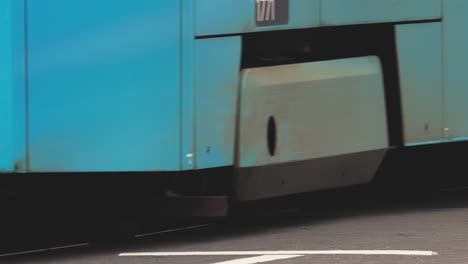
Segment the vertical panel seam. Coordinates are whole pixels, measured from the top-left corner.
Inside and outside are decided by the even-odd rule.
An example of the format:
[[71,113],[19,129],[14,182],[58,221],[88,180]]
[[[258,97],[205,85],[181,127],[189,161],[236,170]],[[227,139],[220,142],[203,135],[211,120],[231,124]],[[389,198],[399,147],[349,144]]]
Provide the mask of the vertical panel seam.
[[183,169],[183,164],[184,160],[183,156],[184,134],[184,121],[183,123],[184,114],[183,109],[184,111],[184,93],[183,89],[184,85],[183,72],[183,65],[184,67],[183,60],[183,25],[184,21],[183,16],[183,0],[179,0],[179,58],[179,114],[179,169]]
[[317,3],[318,7],[318,25],[321,26],[322,24],[322,11],[323,13],[322,6],[322,1],[324,0],[317,0],[318,4]]
[[447,127],[446,118],[446,103],[447,83],[447,79],[446,77],[448,73],[446,61],[446,46],[447,48],[446,41],[446,23],[444,5],[445,0],[441,0],[441,15],[442,19],[441,32],[441,46],[442,50],[441,54],[442,68],[442,81],[441,86],[442,84],[441,100],[442,100],[441,104],[442,110],[441,108],[442,114],[442,130],[441,132],[442,136],[442,140],[446,140],[445,128]]
[[[193,43],[190,63],[193,70],[191,75],[192,93],[193,97],[191,98],[192,102],[193,120],[193,124],[192,131],[193,133],[191,145],[193,154],[193,168],[197,168],[198,161],[197,148],[198,150],[197,141],[197,98],[198,100],[196,87],[197,79],[197,74],[194,74],[195,69],[194,64],[195,66],[195,60],[197,60],[197,47],[196,43]],[[197,13],[196,11],[198,2],[194,0],[191,0],[190,17],[192,22],[190,38],[190,43],[192,43],[196,30],[196,25]]]
[[181,121],[180,146],[180,170],[194,169],[196,166],[196,158],[197,160],[195,141],[195,117],[196,119],[195,104],[194,77],[192,72],[193,66],[194,47],[192,41],[194,29],[194,10],[193,0],[180,0],[180,66],[181,94],[180,117]]

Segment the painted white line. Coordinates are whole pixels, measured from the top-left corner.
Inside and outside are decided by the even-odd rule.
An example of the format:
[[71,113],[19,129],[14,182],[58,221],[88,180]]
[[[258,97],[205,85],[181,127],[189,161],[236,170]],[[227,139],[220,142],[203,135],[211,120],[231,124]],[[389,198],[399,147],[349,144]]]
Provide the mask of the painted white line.
[[186,227],[172,229],[160,231],[150,233],[135,235],[134,237],[136,238],[149,236],[161,234],[174,232],[179,231],[194,229],[211,225],[212,224],[200,224],[202,225],[198,225]]
[[64,246],[54,247],[47,250],[59,250],[73,248],[87,246],[90,244],[88,243],[83,243],[81,244],[70,245]]
[[43,249],[34,250],[19,252],[9,253],[0,255],[0,257],[4,257],[17,256],[31,254],[38,253],[42,253],[51,251],[55,251],[60,250],[72,248],[87,246],[90,245],[87,243],[84,243],[80,244],[72,245],[56,247]]
[[148,252],[126,253],[118,254],[122,257],[148,257],[152,256],[154,257],[161,256],[159,257],[180,256],[235,256],[242,255],[246,256],[253,255],[389,255],[412,256],[431,256],[438,255],[438,253],[433,251],[411,250],[323,250],[301,251],[288,251],[282,250],[284,251],[225,251],[203,252]]
[[237,259],[228,261],[213,263],[214,264],[251,264],[267,262],[279,260],[294,258],[299,257],[303,257],[303,255],[265,255],[261,256],[247,258]]
[[25,251],[21,252],[9,253],[0,255],[0,257],[3,257],[16,256],[29,254],[38,253],[46,252],[48,250],[46,249],[40,249],[38,250]]

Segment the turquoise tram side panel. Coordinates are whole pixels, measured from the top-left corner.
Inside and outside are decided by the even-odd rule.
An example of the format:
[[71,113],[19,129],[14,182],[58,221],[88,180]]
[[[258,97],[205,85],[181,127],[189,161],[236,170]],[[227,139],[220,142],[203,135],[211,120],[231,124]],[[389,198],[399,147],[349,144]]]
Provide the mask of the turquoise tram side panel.
[[289,0],[289,20],[287,24],[281,25],[258,27],[255,20],[256,0],[194,0],[196,3],[196,33],[198,36],[207,35],[227,34],[251,32],[256,31],[265,31],[315,27],[319,25],[319,0]]
[[377,23],[385,22],[406,21],[436,19],[440,19],[442,15],[441,4],[441,0],[321,0],[321,25],[343,25],[354,24]]
[[443,108],[442,104],[443,92],[442,39],[442,27],[441,23],[424,23],[420,24],[414,24],[400,25],[396,26],[397,46],[398,50],[399,72],[401,84],[401,94],[403,115],[404,139],[406,145],[427,143],[432,142],[440,142],[443,138]]
[[27,156],[26,147],[26,101],[25,78],[25,48],[24,43],[25,35],[24,12],[24,1],[5,0],[0,2],[0,172],[22,172],[26,171]]
[[28,160],[27,139],[27,105],[26,76],[27,72],[26,63],[26,35],[25,12],[25,1],[17,1],[11,0],[13,9],[13,35],[13,73],[12,77],[13,85],[13,144],[13,153],[15,172],[26,172]]
[[238,36],[234,37],[218,38],[197,40],[196,45],[196,131],[196,168],[204,168],[225,166],[232,165],[234,160],[234,154],[238,90],[241,50],[241,37]]
[[5,0],[0,2],[0,172],[10,172],[14,169],[13,160],[13,107],[13,54],[13,28],[12,17],[13,15],[12,0]]
[[444,34],[445,76],[444,106],[445,112],[445,136],[447,140],[453,140],[468,139],[468,58],[468,1],[464,0],[446,0],[444,3]]
[[28,5],[29,95],[29,169],[36,172],[41,171],[53,172],[72,171],[80,172],[91,171],[164,171],[180,169],[180,132],[181,94],[180,73],[181,69],[180,56],[180,15],[181,5],[180,1],[129,0],[117,1],[106,0],[96,1],[89,0],[75,1],[45,0],[30,0]]
[[181,170],[189,170],[194,169],[195,165],[194,157],[195,147],[194,130],[195,132],[195,100],[194,67],[195,48],[194,27],[194,18],[195,14],[194,7],[195,4],[193,0],[182,0],[182,9],[181,24],[182,30],[181,39],[182,43],[181,56],[181,76],[181,105]]

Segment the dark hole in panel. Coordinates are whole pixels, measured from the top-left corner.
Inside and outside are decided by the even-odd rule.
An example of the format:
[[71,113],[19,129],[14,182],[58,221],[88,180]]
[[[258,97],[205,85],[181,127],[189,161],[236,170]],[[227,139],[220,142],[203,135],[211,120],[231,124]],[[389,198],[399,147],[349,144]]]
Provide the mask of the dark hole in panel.
[[272,115],[268,120],[267,131],[267,141],[268,149],[270,156],[274,156],[276,152],[277,136],[277,128],[275,119]]

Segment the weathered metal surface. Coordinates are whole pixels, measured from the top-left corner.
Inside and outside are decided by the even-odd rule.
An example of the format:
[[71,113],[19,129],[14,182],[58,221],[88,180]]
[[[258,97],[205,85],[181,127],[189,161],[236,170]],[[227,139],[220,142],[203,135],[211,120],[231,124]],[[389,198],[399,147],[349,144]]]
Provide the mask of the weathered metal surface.
[[468,48],[468,27],[466,26],[468,23],[468,1],[462,0],[445,0],[444,3],[444,71],[445,71],[444,82],[445,87],[444,92],[444,133],[445,139],[450,140],[466,139],[468,136],[468,123],[467,119],[468,113],[468,91],[467,87],[468,81]]
[[440,19],[442,16],[442,4],[441,0],[321,0],[321,25],[340,25],[355,24],[374,23],[417,20]]
[[[242,167],[258,166],[319,158],[386,148],[389,146],[382,72],[379,59],[375,56],[349,59],[248,69],[242,71],[242,75],[237,166]],[[277,136],[277,149],[274,155],[268,154],[267,125],[270,116],[276,118]]]
[[441,23],[426,23],[422,24],[397,25],[396,30],[400,79],[401,85],[401,95],[403,115],[405,145],[414,144],[420,142],[439,141],[443,139],[443,113],[442,99],[443,91],[442,48],[442,27]]
[[208,35],[227,34],[260,31],[302,28],[315,27],[319,25],[319,0],[289,0],[289,18],[287,24],[267,26],[257,26],[256,17],[256,0],[194,0],[196,3],[196,34],[199,36]]
[[180,70],[180,26],[180,1],[95,1],[89,0],[70,2],[55,0],[28,0],[29,100],[29,170],[34,171],[160,171],[180,169]]
[[196,62],[195,66],[196,86],[196,168],[206,168],[232,165],[234,158],[238,90],[240,61],[241,53],[241,37],[233,37],[196,40]]
[[322,158],[295,162],[291,162],[258,167],[240,168],[234,178],[234,188],[236,198],[241,201],[247,201],[321,190],[367,183],[374,177],[387,151],[384,149]]

